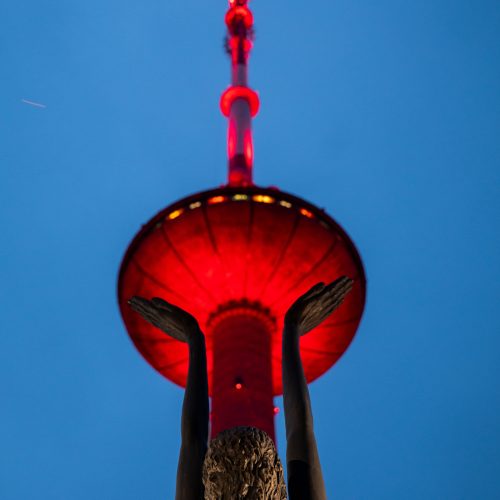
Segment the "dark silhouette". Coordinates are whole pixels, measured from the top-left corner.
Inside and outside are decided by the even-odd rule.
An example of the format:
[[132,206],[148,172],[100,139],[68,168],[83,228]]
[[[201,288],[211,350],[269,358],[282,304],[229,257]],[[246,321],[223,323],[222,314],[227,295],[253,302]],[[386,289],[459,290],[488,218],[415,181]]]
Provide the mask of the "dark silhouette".
[[[199,500],[203,498],[213,500],[242,498],[253,499],[286,499],[282,469],[272,440],[258,429],[240,427],[221,432],[211,443],[207,454],[209,411],[205,339],[195,318],[185,311],[159,298],[149,300],[134,296],[129,302],[130,306],[146,320],[172,337],[189,345],[189,369],[183,405],[181,430],[182,440],[177,475],[176,498],[184,500]],[[293,500],[325,500],[326,495],[313,427],[313,419],[308,389],[300,356],[299,339],[324,321],[342,302],[351,289],[353,281],[344,275],[330,284],[318,283],[298,299],[289,309],[284,319],[282,372],[287,448],[286,454],[289,498]]]

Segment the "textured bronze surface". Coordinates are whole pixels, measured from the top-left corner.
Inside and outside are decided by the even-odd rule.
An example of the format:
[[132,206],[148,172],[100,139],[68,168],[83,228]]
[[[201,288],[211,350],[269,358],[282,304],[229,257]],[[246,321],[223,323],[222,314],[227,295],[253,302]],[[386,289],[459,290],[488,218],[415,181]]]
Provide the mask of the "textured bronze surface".
[[210,442],[203,467],[203,480],[206,500],[234,499],[269,500],[283,500],[287,498],[283,469],[272,439],[264,431],[251,427],[237,427],[220,432],[217,437]]

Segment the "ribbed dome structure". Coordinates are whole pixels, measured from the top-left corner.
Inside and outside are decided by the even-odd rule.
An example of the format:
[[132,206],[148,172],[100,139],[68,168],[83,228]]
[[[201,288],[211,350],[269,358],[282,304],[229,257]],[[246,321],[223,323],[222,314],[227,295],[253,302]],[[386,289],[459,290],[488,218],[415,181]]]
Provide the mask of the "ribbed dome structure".
[[[224,187],[187,197],[161,211],[143,227],[132,242],[124,258],[120,272],[118,292],[121,312],[132,341],[148,362],[164,376],[181,386],[185,385],[188,366],[187,346],[169,337],[147,323],[128,307],[127,301],[133,294],[149,298],[158,296],[187,310],[197,318],[206,336],[210,393],[213,393],[213,330],[219,319],[242,310],[253,311],[270,333],[270,356],[272,375],[272,394],[281,394],[281,330],[285,312],[294,300],[318,281],[330,282],[342,275],[347,275],[355,280],[353,289],[342,306],[323,324],[301,339],[301,352],[307,380],[312,381],[329,369],[346,350],[353,338],[362,315],[365,298],[365,278],[362,263],[352,242],[338,224],[323,211],[299,198],[275,189],[252,187]],[[241,361],[245,360],[246,352],[240,352]]]

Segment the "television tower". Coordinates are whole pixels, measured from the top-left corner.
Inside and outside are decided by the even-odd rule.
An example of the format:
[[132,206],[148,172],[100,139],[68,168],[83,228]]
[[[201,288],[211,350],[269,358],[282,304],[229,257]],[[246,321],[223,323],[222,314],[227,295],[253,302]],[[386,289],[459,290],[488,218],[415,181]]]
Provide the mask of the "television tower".
[[227,48],[231,61],[231,85],[222,94],[220,105],[222,112],[228,119],[228,183],[222,187],[194,194],[171,204],[146,223],[132,241],[124,257],[119,274],[118,298],[122,316],[132,341],[143,356],[155,369],[178,385],[185,386],[188,366],[188,350],[186,345],[164,334],[131,311],[126,302],[134,295],[150,298],[158,296],[188,311],[196,317],[206,337],[209,387],[211,399],[211,437],[230,427],[243,425],[258,427],[275,439],[273,396],[281,394],[281,330],[285,312],[295,299],[319,281],[330,282],[342,275],[354,278],[354,285],[343,306],[331,317],[301,340],[301,355],[307,381],[312,381],[328,370],[346,350],[354,336],[362,315],[365,299],[365,277],[362,262],[354,245],[340,226],[321,209],[298,197],[273,188],[258,187],[253,182],[253,160],[252,119],[259,110],[259,95],[248,86],[248,65],[253,35],[253,16],[245,0],[230,0],[225,19],[227,30]]

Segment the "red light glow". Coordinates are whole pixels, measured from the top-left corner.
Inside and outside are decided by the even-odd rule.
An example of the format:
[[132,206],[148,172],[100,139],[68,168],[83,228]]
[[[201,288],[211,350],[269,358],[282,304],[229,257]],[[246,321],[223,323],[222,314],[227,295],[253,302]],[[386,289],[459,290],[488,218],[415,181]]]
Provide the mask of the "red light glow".
[[243,386],[241,383],[237,383],[236,382],[235,387],[237,390],[241,390]]
[[235,58],[240,47],[240,44],[243,43],[243,50],[247,53],[252,49],[253,45],[250,39],[242,39],[236,36],[230,38],[229,45],[232,53]]
[[244,151],[246,162],[248,166],[252,166],[253,164],[253,147],[252,136],[251,129],[250,131],[249,129],[245,131],[244,138]]
[[274,414],[277,415],[279,412],[280,411],[278,407],[275,406],[273,412],[274,410]]
[[224,196],[215,196],[213,197],[208,199],[207,203],[210,205],[211,205],[224,202],[227,198]]
[[306,217],[310,218],[314,218],[314,214],[311,212],[303,208],[301,208],[300,211],[300,213]]
[[179,209],[170,213],[167,217],[170,220],[176,219],[178,217],[183,213],[183,209]]
[[239,86],[231,86],[222,94],[220,102],[220,108],[223,114],[227,117],[229,116],[232,104],[235,100],[240,98],[245,99],[249,103],[251,116],[254,117],[258,112],[260,104],[258,94],[253,90],[247,87]]
[[234,6],[229,9],[226,15],[225,20],[227,26],[230,30],[237,22],[243,22],[247,29],[251,27],[254,23],[253,16],[252,12],[245,6]]
[[232,199],[236,201],[246,201],[248,199],[248,195],[244,194],[237,194],[233,196]]
[[236,155],[237,135],[237,131],[235,123],[231,120],[229,121],[228,132],[228,158],[232,158]]
[[266,204],[272,203],[275,201],[273,197],[266,195],[254,195],[252,199],[257,202],[262,203],[268,203]]

